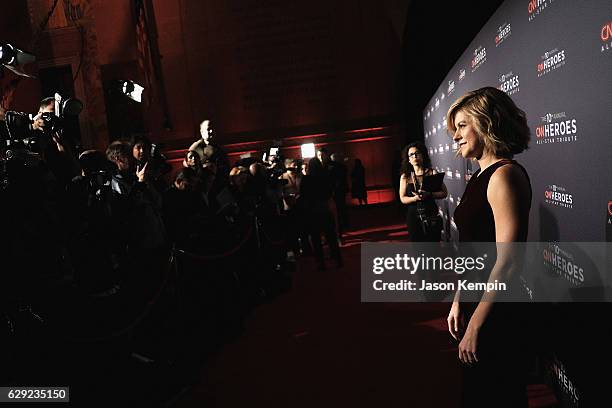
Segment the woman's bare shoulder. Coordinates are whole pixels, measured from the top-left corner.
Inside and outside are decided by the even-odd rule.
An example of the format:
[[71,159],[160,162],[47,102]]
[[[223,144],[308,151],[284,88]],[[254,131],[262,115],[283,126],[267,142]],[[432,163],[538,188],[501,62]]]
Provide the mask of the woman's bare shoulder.
[[506,180],[514,180],[512,181],[525,180],[526,182],[527,178],[524,169],[518,163],[510,162],[512,163],[505,164],[496,169],[491,176],[491,181],[495,180],[499,181]]
[[489,192],[502,191],[516,191],[520,193],[529,191],[529,181],[525,172],[521,166],[515,163],[508,163],[495,170],[491,176],[488,190]]

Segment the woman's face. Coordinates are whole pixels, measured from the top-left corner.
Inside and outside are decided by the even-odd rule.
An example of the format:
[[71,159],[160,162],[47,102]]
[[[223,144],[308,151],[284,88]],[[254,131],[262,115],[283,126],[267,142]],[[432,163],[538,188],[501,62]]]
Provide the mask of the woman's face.
[[146,161],[148,155],[146,149],[146,145],[142,143],[138,143],[133,146],[132,152],[134,159],[138,160],[139,161]]
[[412,166],[422,166],[423,162],[423,158],[422,154],[417,147],[410,147],[407,153],[409,161]]
[[473,158],[478,159],[483,155],[484,149],[484,144],[481,138],[479,137],[473,124],[473,118],[462,111],[458,111],[455,115],[454,122],[456,129],[452,139],[458,144],[458,151],[463,158]]

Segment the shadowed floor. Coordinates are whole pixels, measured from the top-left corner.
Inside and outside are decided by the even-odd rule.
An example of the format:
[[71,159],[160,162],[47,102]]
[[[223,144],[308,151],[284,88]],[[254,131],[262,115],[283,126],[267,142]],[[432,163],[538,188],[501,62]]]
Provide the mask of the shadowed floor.
[[[227,346],[211,360],[203,372],[201,382],[183,396],[175,406],[180,408],[193,406],[224,407],[264,406],[269,407],[332,407],[343,406],[378,407],[457,407],[460,390],[460,372],[457,360],[457,349],[446,329],[446,321],[449,305],[441,303],[361,303],[360,298],[360,243],[366,241],[402,241],[407,238],[402,215],[392,206],[369,206],[351,209],[351,227],[344,240],[343,251],[345,265],[342,269],[329,268],[325,271],[317,271],[312,257],[299,259],[292,290],[268,304],[258,307],[249,319],[243,336]],[[547,388],[535,387],[532,407],[550,407],[554,400]]]

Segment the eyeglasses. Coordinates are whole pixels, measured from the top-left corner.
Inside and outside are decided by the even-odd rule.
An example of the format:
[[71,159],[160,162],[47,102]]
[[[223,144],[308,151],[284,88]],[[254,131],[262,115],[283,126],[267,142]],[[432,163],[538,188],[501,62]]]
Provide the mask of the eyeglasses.
[[419,156],[420,158],[421,154],[420,152],[414,152],[409,154],[408,153],[408,158],[414,158],[418,156]]

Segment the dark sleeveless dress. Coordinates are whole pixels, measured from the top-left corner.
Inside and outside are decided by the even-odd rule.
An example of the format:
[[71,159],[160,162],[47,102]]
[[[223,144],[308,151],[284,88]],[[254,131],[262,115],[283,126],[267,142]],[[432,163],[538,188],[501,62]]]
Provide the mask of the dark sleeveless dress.
[[[503,407],[514,408],[527,407],[526,378],[529,367],[531,352],[527,342],[527,305],[519,303],[496,303],[492,308],[478,335],[477,352],[478,363],[471,366],[463,365],[462,407]],[[488,167],[483,171],[478,170],[471,178],[462,197],[460,204],[455,210],[454,219],[459,231],[459,240],[463,242],[495,242],[495,224],[492,210],[487,198],[487,189],[491,176],[498,168],[511,163],[520,167],[529,179],[525,169],[513,160],[501,160]],[[520,211],[519,241],[526,241],[527,237],[531,194],[531,185],[529,200]],[[460,303],[465,316],[466,325],[478,303]]]
[[[415,242],[440,242],[441,232],[438,230],[427,235],[424,232],[418,215],[419,211],[423,211],[428,216],[433,216],[437,215],[439,210],[434,198],[429,198],[419,202],[406,205],[406,223],[409,234],[410,241]],[[415,187],[411,179],[408,175],[406,196],[412,196],[416,195]],[[433,175],[432,169],[425,169],[423,176]],[[417,183],[422,180],[417,179]]]

